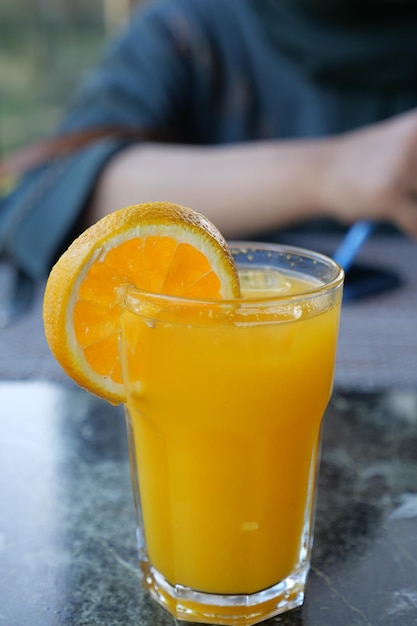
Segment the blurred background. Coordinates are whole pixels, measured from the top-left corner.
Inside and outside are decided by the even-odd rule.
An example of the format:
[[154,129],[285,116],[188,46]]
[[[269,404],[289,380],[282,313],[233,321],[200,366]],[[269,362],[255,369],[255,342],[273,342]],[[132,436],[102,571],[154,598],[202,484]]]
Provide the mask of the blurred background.
[[15,149],[41,138],[52,129],[61,117],[76,87],[92,66],[97,62],[105,48],[107,40],[115,35],[130,16],[133,6],[144,0],[0,0],[0,157]]

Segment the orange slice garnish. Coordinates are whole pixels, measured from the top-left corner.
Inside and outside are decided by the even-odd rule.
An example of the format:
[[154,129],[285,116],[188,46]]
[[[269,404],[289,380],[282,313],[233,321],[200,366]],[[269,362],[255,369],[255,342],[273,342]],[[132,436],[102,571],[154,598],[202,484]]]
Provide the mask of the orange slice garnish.
[[239,296],[239,282],[236,267],[225,240],[216,228],[202,215],[190,209],[169,203],[148,203],[128,207],[108,215],[89,228],[74,241],[53,267],[46,285],[43,313],[46,338],[53,354],[61,366],[76,383],[90,392],[116,404],[124,401],[125,395],[118,348],[119,342],[123,295],[127,285],[155,293],[189,298],[206,299],[234,298]]

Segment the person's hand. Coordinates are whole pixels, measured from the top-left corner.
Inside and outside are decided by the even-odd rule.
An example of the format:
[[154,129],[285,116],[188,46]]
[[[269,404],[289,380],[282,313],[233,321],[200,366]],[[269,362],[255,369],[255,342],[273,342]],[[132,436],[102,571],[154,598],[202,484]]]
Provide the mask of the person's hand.
[[393,222],[398,228],[417,238],[417,111],[415,110],[385,122],[373,125],[361,130],[334,138],[327,144],[323,161],[323,200],[330,212],[346,224],[361,219]]

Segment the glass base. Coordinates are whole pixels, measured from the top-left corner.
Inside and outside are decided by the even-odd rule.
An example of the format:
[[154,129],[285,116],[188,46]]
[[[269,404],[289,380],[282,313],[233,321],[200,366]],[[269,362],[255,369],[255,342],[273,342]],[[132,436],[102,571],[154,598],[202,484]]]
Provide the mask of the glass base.
[[204,593],[179,585],[172,586],[148,561],[141,561],[144,587],[157,602],[166,609],[177,619],[183,621],[219,625],[250,626],[272,617],[296,608],[302,605],[304,601],[304,592],[308,569],[307,565],[278,583],[264,590],[250,594],[226,595]]

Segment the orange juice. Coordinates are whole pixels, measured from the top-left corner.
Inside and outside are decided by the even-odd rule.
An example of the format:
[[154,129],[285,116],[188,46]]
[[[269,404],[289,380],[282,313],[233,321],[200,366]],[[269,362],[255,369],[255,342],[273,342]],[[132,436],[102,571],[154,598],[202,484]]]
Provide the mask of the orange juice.
[[[245,271],[242,302],[181,306],[173,301],[163,306],[157,298],[144,297],[136,310],[128,305],[123,318],[123,355],[133,472],[140,496],[140,514],[147,559],[169,585],[190,588],[206,594],[253,594],[271,587],[303,568],[308,560],[322,417],[331,393],[340,307],[340,289],[323,299],[318,282],[294,273],[280,274],[281,284],[275,299],[276,286],[268,287],[270,270]],[[251,288],[252,277],[264,279],[261,287]],[[312,291],[309,297],[295,295]]]

